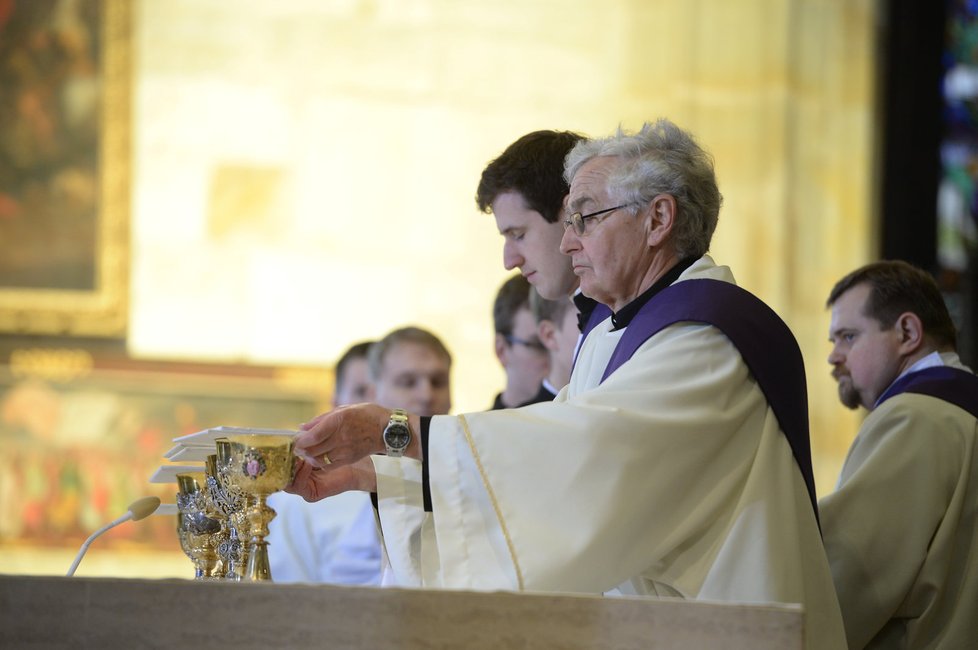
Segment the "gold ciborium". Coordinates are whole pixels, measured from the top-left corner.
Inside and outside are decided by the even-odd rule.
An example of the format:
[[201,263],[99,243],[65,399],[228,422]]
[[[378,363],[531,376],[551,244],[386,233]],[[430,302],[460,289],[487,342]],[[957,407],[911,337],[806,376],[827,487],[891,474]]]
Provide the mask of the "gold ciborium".
[[247,549],[248,558],[244,578],[250,580],[272,580],[265,538],[269,532],[268,524],[275,516],[275,511],[267,505],[266,499],[269,495],[285,488],[292,480],[295,464],[293,452],[293,439],[288,436],[253,434],[228,436],[226,476],[228,485],[250,497],[244,507],[249,541]]
[[221,534],[221,525],[219,521],[208,516],[208,509],[205,476],[203,472],[177,473],[178,493],[176,498],[178,508],[177,531],[181,546],[185,553],[193,562],[195,569],[195,580],[219,577],[221,564],[217,550]]

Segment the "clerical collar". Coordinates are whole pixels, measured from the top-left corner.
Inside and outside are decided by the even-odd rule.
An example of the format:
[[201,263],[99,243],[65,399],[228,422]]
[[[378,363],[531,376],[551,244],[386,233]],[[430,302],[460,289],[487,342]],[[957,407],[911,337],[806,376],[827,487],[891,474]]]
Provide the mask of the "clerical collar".
[[953,356],[934,351],[923,357],[899,374],[894,380],[880,395],[874,404],[873,408],[878,407],[893,385],[900,379],[906,375],[923,370],[928,368],[949,365],[953,366],[955,361],[959,361],[957,355],[952,353]]
[[681,260],[649,288],[620,310],[612,315],[612,331],[623,329],[628,326],[631,321],[642,307],[658,293],[676,281],[682,273],[692,265],[698,258],[690,257]]
[[583,331],[591,315],[597,304],[595,300],[584,295],[578,287],[572,298],[572,299],[578,311],[578,323],[579,331]]

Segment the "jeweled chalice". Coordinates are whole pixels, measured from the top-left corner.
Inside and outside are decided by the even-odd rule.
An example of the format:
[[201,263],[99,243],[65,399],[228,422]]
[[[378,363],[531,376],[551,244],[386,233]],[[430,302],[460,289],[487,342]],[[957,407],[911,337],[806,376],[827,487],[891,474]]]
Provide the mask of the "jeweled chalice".
[[237,488],[231,481],[229,475],[232,462],[231,455],[231,443],[225,438],[219,438],[215,440],[216,452],[216,473],[219,482],[224,488],[231,504],[231,510],[228,515],[228,520],[233,534],[237,543],[237,558],[232,567],[233,571],[227,573],[227,578],[233,580],[244,580],[249,556],[249,550],[247,542],[249,526],[247,520],[247,506],[255,501],[255,498]]
[[176,497],[178,509],[177,531],[182,549],[195,565],[195,579],[218,578],[221,564],[217,549],[221,532],[221,525],[219,521],[208,516],[206,485],[204,472],[177,473],[178,493]]
[[271,494],[285,488],[292,480],[295,464],[293,452],[293,439],[288,436],[253,434],[227,436],[227,466],[222,468],[230,487],[252,497],[244,506],[249,541],[245,580],[272,580],[265,538],[269,532],[268,525],[275,516],[275,511],[267,505],[266,499]]
[[238,531],[244,522],[241,513],[243,509],[244,497],[224,485],[224,481],[219,470],[218,454],[207,455],[205,463],[205,477],[207,489],[207,514],[220,522],[222,529],[218,542],[217,551],[223,566],[223,577],[233,580],[240,580],[244,574],[244,554]]

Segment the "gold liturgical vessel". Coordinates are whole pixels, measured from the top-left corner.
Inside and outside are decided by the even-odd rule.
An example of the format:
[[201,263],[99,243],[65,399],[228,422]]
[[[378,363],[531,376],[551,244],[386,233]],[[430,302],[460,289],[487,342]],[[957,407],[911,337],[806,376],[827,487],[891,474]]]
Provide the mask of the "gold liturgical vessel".
[[[244,576],[244,570],[246,559],[238,531],[244,528],[245,523],[242,505],[245,497],[225,486],[224,479],[219,471],[218,454],[209,454],[205,462],[205,475],[208,500],[208,515],[220,522],[222,529],[218,551],[223,567],[223,576],[229,580],[241,580]],[[226,445],[228,441],[222,441]]]
[[249,526],[246,517],[246,505],[254,501],[253,497],[241,491],[230,482],[229,471],[231,463],[231,449],[230,442],[225,438],[217,438],[215,442],[216,449],[214,470],[218,480],[229,503],[228,523],[233,534],[235,556],[231,570],[226,576],[232,580],[242,580],[246,579],[245,570],[248,562],[249,550],[247,542]]
[[206,579],[220,577],[223,572],[218,552],[222,530],[221,522],[209,516],[208,497],[206,490],[205,476],[203,472],[177,473],[178,492],[177,497],[178,512],[177,523],[177,532],[182,550],[193,562],[195,569],[195,579]]
[[244,532],[249,539],[247,546],[247,562],[244,573],[244,579],[256,581],[272,580],[265,537],[269,534],[268,524],[275,516],[275,511],[267,505],[266,499],[271,494],[284,489],[292,481],[295,465],[295,458],[293,454],[293,441],[292,437],[258,434],[228,435],[226,449],[218,448],[218,458],[219,472],[229,488],[249,497],[243,506],[245,526]]

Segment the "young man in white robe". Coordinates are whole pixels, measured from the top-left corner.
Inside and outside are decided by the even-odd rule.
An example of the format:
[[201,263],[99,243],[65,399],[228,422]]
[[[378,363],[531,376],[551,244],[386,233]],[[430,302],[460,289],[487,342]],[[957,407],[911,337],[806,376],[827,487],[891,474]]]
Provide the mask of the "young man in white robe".
[[935,281],[925,272],[904,262],[884,261],[861,267],[838,282],[830,294],[832,350],[829,359],[843,405],[852,408],[865,407],[869,412],[849,450],[836,491],[820,500],[824,538],[851,648],[967,648],[978,644],[978,380],[956,354],[956,331]]
[[[269,556],[272,576],[276,582],[327,583],[353,585],[379,585],[381,581],[382,552],[370,496],[361,492],[349,491],[330,499],[309,503],[294,495],[280,492],[270,496],[269,502],[279,515],[270,523]],[[447,414],[451,408],[450,374],[452,358],[444,343],[431,332],[416,326],[394,329],[377,342],[354,345],[337,363],[334,407],[360,403],[371,400],[390,408],[400,407],[422,415]]]
[[[391,575],[401,585],[469,589],[642,594],[727,601],[800,603],[804,607],[806,648],[843,648],[842,622],[817,524],[807,436],[807,408],[799,350],[784,324],[758,300],[734,285],[732,273],[706,256],[721,204],[711,158],[682,130],[664,119],[635,132],[577,144],[567,158],[568,212],[561,244],[584,294],[608,306],[611,315],[588,331],[568,384],[553,401],[513,410],[429,418],[401,414],[370,405],[326,413],[305,425],[295,444],[309,460],[301,462],[291,489],[313,500],[351,489],[376,491]],[[702,307],[712,308],[732,333],[749,314],[759,319],[743,329],[762,342],[771,339],[770,360],[792,357],[792,371],[773,383],[763,364],[750,366],[725,331],[698,316]],[[648,326],[660,312],[680,319]],[[779,383],[791,387],[790,400],[778,394]],[[775,396],[770,403],[755,374]]]
[[[276,583],[322,583],[356,585],[378,585],[381,577],[381,550],[373,520],[364,523],[363,509],[370,506],[369,496],[358,492],[347,492],[335,498],[309,503],[294,495],[279,492],[269,496],[268,504],[278,513],[269,525],[268,550],[271,574]],[[336,362],[332,403],[334,408],[374,400],[375,395],[367,358],[371,340],[351,345]]]

